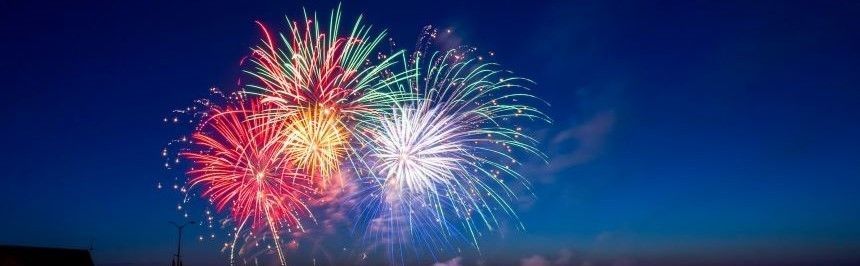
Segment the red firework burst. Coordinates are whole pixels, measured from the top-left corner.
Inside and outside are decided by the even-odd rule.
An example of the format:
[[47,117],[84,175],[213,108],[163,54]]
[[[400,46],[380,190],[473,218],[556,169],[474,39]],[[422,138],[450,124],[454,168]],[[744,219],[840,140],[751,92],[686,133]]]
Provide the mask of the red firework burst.
[[[402,97],[402,93],[392,93],[390,86],[398,79],[388,74],[388,67],[398,62],[396,58],[402,54],[398,52],[391,56],[374,53],[375,49],[384,39],[384,33],[372,34],[369,27],[361,24],[360,17],[350,31],[340,32],[340,10],[335,10],[328,24],[320,24],[315,16],[306,16],[304,21],[288,21],[289,33],[280,34],[280,41],[273,37],[267,27],[258,22],[263,34],[261,45],[254,48],[250,60],[250,66],[246,72],[255,78],[247,85],[263,98],[262,102],[272,104],[274,108],[267,111],[267,115],[279,120],[289,119],[306,108],[317,108],[330,109],[338,114],[341,120],[350,119],[361,119],[378,116],[378,109],[388,107]],[[371,63],[374,54],[380,62]]]
[[354,85],[356,76],[356,70],[342,67],[341,62],[350,45],[350,38],[335,38],[329,41],[326,36],[312,36],[311,21],[307,21],[302,30],[295,21],[290,24],[292,31],[291,42],[287,43],[287,50],[294,52],[292,58],[284,58],[284,54],[280,52],[265,26],[258,22],[263,32],[265,40],[263,46],[253,50],[254,60],[258,67],[257,72],[266,74],[258,76],[260,84],[269,94],[265,101],[271,102],[290,114],[299,108],[317,105],[324,106],[344,106],[344,100],[351,91],[348,85]]
[[181,153],[193,163],[193,168],[188,172],[191,186],[203,186],[202,195],[211,199],[219,211],[228,207],[231,215],[241,227],[249,221],[254,229],[267,225],[277,239],[277,228],[284,226],[301,229],[300,217],[309,217],[310,213],[305,203],[311,190],[307,176],[299,172],[279,155],[280,146],[277,142],[276,136],[283,127],[282,123],[267,121],[267,117],[259,115],[263,110],[259,100],[238,101],[234,106],[223,109],[218,108],[212,109],[212,117],[205,121],[200,131],[193,135],[194,145],[193,151]]

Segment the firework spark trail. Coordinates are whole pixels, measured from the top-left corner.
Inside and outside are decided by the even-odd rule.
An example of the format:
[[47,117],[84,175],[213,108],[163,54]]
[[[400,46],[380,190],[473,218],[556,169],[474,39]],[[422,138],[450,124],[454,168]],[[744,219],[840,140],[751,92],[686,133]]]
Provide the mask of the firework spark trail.
[[286,262],[280,247],[279,228],[303,230],[301,219],[307,217],[313,218],[304,202],[312,188],[307,185],[307,176],[295,170],[289,163],[278,156],[279,146],[275,141],[283,125],[269,122],[263,117],[253,116],[262,112],[262,105],[256,100],[241,101],[236,102],[236,107],[222,109],[213,108],[211,117],[204,122],[200,132],[195,133],[192,138],[196,145],[191,150],[181,154],[192,162],[195,167],[188,171],[190,178],[189,183],[191,187],[203,186],[203,196],[210,198],[219,211],[228,208],[233,219],[241,222],[243,227],[248,220],[252,229],[267,227],[270,231],[282,264]]
[[[395,52],[391,55],[377,54],[377,58],[382,61],[371,65],[371,57],[385,37],[385,33],[371,34],[371,27],[361,24],[361,16],[357,20],[348,35],[342,36],[340,30],[341,17],[339,8],[332,11],[327,25],[321,25],[315,14],[311,17],[306,12],[303,22],[289,21],[289,34],[280,34],[280,42],[276,41],[265,26],[258,22],[263,32],[262,45],[252,49],[251,68],[245,71],[255,79],[247,86],[251,94],[262,96],[262,102],[274,106],[263,113],[274,122],[292,121],[300,124],[287,127],[299,131],[282,134],[288,146],[285,150],[293,152],[291,156],[301,157],[303,162],[299,166],[322,179],[323,186],[327,185],[330,176],[338,169],[344,155],[355,155],[352,143],[348,142],[349,137],[363,130],[365,124],[359,121],[375,121],[394,104],[401,101],[410,94],[392,89],[389,85],[405,78],[405,73],[393,74],[389,69],[402,56],[402,52]],[[329,135],[338,132],[337,137],[322,148],[308,141],[321,139],[309,138],[296,138],[297,135]],[[336,129],[328,131],[300,131],[304,129],[328,129],[312,126],[321,125],[329,127],[331,121],[337,122]],[[299,149],[294,147],[315,147],[329,150]],[[320,109],[329,114],[320,116]]]
[[[419,95],[418,99],[399,105],[362,139],[372,140],[365,158],[371,161],[368,171],[371,178],[359,216],[374,223],[368,227],[368,234],[382,234],[386,241],[414,243],[424,246],[432,252],[451,245],[450,239],[465,238],[479,251],[478,238],[482,229],[493,230],[502,223],[502,214],[517,221],[517,216],[509,202],[518,197],[510,186],[514,183],[528,188],[529,182],[510,167],[517,164],[514,149],[534,155],[543,156],[534,146],[536,141],[521,132],[521,127],[509,125],[522,119],[550,121],[547,117],[535,108],[525,104],[526,100],[535,98],[525,93],[508,93],[510,89],[525,89],[522,84],[531,82],[525,79],[506,77],[509,73],[497,69],[496,65],[469,59],[462,52],[452,50],[444,53],[433,53],[425,64],[419,52],[407,67],[407,71],[413,72],[406,86]],[[393,244],[389,252],[397,258],[403,247]]]

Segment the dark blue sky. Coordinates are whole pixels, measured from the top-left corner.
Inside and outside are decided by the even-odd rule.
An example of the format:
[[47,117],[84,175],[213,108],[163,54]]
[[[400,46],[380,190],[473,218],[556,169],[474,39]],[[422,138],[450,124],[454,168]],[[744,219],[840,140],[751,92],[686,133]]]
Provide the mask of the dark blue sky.
[[[576,2],[471,3],[446,1],[344,3],[345,18],[363,14],[374,27],[387,28],[397,43],[409,48],[423,25],[451,27],[462,42],[496,54],[496,61],[537,82],[533,93],[551,103],[548,112],[556,123],[536,131],[552,158],[550,165],[527,165],[523,170],[535,179],[535,200],[519,204],[527,230],[488,247],[488,253],[501,252],[519,258],[557,260],[561,250],[572,251],[575,259],[641,260],[645,258],[723,257],[774,260],[784,259],[829,260],[860,254],[860,77],[860,3],[848,1],[801,2],[779,1],[681,1],[592,3]],[[148,1],[114,1],[59,4],[30,1],[4,1],[0,3],[0,77],[1,85],[0,143],[4,150],[0,164],[0,244],[84,247],[94,238],[96,263],[167,263],[173,251],[175,233],[166,221],[182,219],[175,210],[178,194],[154,188],[159,180],[170,180],[173,174],[161,168],[160,148],[175,134],[160,121],[169,112],[205,95],[211,86],[230,88],[241,73],[237,63],[259,36],[254,19],[278,26],[284,15],[298,16],[301,6],[327,13],[337,2],[313,3],[274,1],[253,3],[197,1],[179,3]],[[222,262],[212,243],[188,241],[190,262]],[[188,236],[200,234],[192,228]]]

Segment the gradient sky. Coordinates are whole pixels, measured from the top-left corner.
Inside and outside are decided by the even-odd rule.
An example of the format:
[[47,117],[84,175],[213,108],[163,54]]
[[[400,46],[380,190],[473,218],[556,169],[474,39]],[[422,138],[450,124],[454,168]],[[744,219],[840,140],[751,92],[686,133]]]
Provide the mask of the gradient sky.
[[[860,3],[851,1],[792,2],[788,1],[682,1],[590,3],[576,2],[471,3],[445,1],[344,3],[344,17],[353,18],[362,13],[374,27],[387,28],[398,44],[411,45],[424,25],[452,28],[462,42],[496,54],[497,61],[522,76],[536,80],[533,93],[552,104],[547,110],[555,123],[534,131],[551,157],[550,165],[530,164],[521,169],[535,180],[536,199],[518,204],[528,232],[511,234],[486,248],[485,253],[552,262],[573,253],[573,260],[601,259],[635,262],[644,258],[717,258],[839,260],[860,254],[860,54]],[[178,194],[156,188],[156,182],[173,178],[161,165],[160,149],[175,133],[160,120],[173,109],[187,106],[195,99],[205,96],[211,86],[230,88],[240,74],[239,61],[259,37],[254,19],[282,29],[283,15],[299,16],[301,6],[324,13],[338,4],[334,1],[310,2],[272,1],[253,3],[210,1],[113,1],[58,4],[29,1],[1,1],[0,6],[0,81],[2,94],[0,181],[0,244],[87,248],[93,240],[96,263],[168,263],[175,247],[175,231],[166,221],[182,219],[175,210]],[[223,263],[215,243],[187,241],[187,262]],[[191,227],[186,236],[193,239],[203,231]]]

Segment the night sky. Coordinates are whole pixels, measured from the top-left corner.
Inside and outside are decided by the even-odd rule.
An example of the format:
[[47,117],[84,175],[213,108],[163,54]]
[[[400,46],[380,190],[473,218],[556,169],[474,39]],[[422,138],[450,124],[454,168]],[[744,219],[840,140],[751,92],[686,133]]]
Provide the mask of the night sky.
[[[788,1],[652,1],[610,3],[523,1],[519,3],[446,1],[343,3],[343,13],[349,21],[361,14],[377,29],[387,28],[397,44],[409,49],[425,24],[451,29],[463,43],[496,53],[496,62],[536,82],[532,92],[552,105],[545,109],[555,122],[532,130],[551,159],[549,165],[528,163],[520,170],[534,180],[535,199],[517,203],[526,232],[510,232],[484,249],[484,254],[504,254],[510,263],[592,262],[643,264],[653,261],[716,263],[856,262],[860,251],[860,43],[860,3],[851,1],[792,2]],[[177,175],[162,168],[161,148],[177,133],[161,121],[172,111],[208,94],[209,87],[233,88],[240,71],[239,61],[260,38],[255,19],[283,31],[284,15],[299,17],[302,6],[326,14],[337,2],[127,1],[48,3],[0,0],[0,96],[0,143],[4,151],[0,160],[0,244],[84,248],[93,243],[96,264],[167,264],[175,250],[175,231],[167,222],[183,220],[176,208],[180,195],[169,189],[156,189],[156,185]],[[209,232],[192,226],[186,233],[186,263],[225,264],[218,242],[197,241],[196,236]]]

